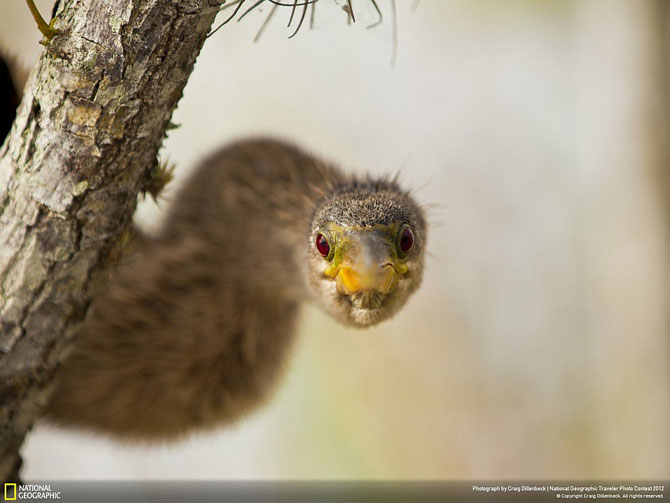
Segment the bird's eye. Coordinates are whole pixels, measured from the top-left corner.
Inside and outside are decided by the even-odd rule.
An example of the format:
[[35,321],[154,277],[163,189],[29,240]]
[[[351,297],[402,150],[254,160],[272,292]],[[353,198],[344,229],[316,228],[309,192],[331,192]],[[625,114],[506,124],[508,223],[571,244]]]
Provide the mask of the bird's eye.
[[327,239],[323,234],[319,233],[316,236],[315,244],[318,251],[324,258],[328,258],[331,249]]
[[401,229],[398,240],[398,245],[401,253],[405,254],[409,253],[412,249],[414,245],[414,235],[411,229],[408,225],[404,225]]

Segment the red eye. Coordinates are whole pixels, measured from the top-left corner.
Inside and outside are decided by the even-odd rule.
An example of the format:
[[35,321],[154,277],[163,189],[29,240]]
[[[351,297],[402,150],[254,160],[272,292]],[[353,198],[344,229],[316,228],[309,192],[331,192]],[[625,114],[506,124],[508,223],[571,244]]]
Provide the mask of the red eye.
[[407,226],[402,230],[399,241],[399,245],[401,252],[405,254],[409,252],[413,248],[414,242],[414,235],[410,227]]
[[319,252],[324,258],[328,256],[330,251],[330,246],[326,238],[322,233],[318,233],[315,241],[316,247]]

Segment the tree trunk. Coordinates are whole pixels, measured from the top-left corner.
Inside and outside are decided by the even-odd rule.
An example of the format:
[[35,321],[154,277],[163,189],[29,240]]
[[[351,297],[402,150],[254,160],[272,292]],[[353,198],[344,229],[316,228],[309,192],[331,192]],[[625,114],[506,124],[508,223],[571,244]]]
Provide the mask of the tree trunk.
[[47,46],[32,73],[12,130],[0,152],[0,480],[12,480],[18,476],[20,445],[48,396],[49,384],[71,340],[74,326],[84,318],[92,293],[103,277],[102,272],[123,229],[129,224],[136,205],[136,197],[156,163],[156,156],[171,116],[221,2],[216,0],[117,0],[111,3],[91,0],[61,0],[54,26],[59,32]]

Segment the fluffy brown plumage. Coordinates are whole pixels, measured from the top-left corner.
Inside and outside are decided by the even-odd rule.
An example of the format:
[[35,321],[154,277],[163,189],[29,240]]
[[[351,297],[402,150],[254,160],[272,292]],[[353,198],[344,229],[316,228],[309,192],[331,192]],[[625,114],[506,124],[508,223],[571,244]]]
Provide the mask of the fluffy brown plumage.
[[[72,353],[60,370],[46,418],[56,423],[104,431],[126,439],[170,440],[193,429],[208,428],[235,421],[263,401],[275,386],[291,348],[300,302],[313,299],[342,322],[360,326],[368,326],[394,314],[419,284],[422,272],[425,226],[421,210],[396,183],[386,180],[356,179],[288,144],[270,140],[251,140],[231,145],[205,160],[177,196],[158,236],[141,238],[121,264],[104,291],[95,300]],[[365,248],[357,240],[359,234],[377,246],[379,252],[394,255],[380,266],[387,280],[382,291],[373,294],[374,303],[362,304],[355,299],[368,295],[367,287],[354,295],[352,288],[366,279],[346,277],[343,284],[333,267],[346,268],[348,257]],[[342,228],[340,242],[355,242],[334,259],[325,258],[313,244],[326,224]],[[395,252],[395,238],[381,238],[384,224],[412,225],[415,242],[410,253]]]

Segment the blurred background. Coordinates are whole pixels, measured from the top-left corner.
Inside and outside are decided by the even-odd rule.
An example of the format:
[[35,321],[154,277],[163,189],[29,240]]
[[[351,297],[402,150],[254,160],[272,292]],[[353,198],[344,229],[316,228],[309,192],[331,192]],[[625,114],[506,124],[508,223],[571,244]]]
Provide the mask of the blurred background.
[[[428,267],[423,286],[396,319],[364,332],[340,326],[313,306],[305,308],[297,351],[282,386],[268,405],[235,427],[161,447],[122,446],[104,438],[37,425],[23,448],[26,479],[131,478],[271,479],[666,478],[670,477],[670,220],[668,3],[664,0],[505,0],[397,1],[397,53],[394,61],[392,2],[377,0],[384,14],[383,24],[366,30],[377,18],[368,0],[352,0],[358,22],[348,25],[341,1],[320,0],[313,31],[304,27],[294,39],[287,25],[290,9],[279,9],[257,43],[252,42],[270,9],[261,9],[227,25],[207,41],[173,119],[182,126],[171,132],[161,153],[179,166],[173,191],[200,158],[223,143],[239,137],[267,134],[292,140],[354,172],[401,173],[405,184],[416,189],[416,198],[431,206]],[[3,2],[0,39],[29,66],[40,51],[40,36],[23,1]],[[138,222],[151,229],[160,221],[161,208],[147,201],[138,209]],[[37,2],[45,15],[52,8],[49,0]]]

